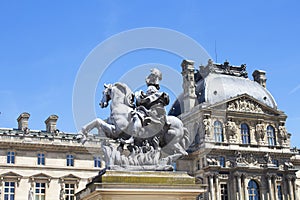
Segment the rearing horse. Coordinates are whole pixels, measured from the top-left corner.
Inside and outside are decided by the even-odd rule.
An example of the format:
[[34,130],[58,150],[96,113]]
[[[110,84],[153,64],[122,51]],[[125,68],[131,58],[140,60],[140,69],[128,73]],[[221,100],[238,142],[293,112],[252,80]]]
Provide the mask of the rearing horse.
[[186,128],[184,128],[182,121],[176,117],[172,116],[167,116],[166,118],[169,125],[166,129],[166,124],[161,124],[151,123],[146,126],[142,126],[142,123],[136,110],[134,104],[134,95],[126,84],[121,83],[104,85],[103,97],[100,103],[101,108],[107,107],[110,100],[111,100],[110,108],[111,112],[110,117],[105,121],[97,118],[86,125],[82,128],[81,132],[86,136],[88,132],[95,128],[104,132],[107,137],[114,139],[126,139],[133,137],[139,141],[152,139],[155,137],[159,138],[160,143],[159,145],[165,153],[171,155],[176,154],[187,155],[186,149],[190,143],[189,134]]

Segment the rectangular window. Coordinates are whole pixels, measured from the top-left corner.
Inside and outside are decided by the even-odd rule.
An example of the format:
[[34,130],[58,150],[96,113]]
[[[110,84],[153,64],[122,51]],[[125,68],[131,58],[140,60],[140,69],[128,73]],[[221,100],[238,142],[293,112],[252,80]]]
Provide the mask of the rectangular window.
[[5,182],[4,187],[4,200],[14,200],[15,198],[15,182]]
[[14,151],[11,151],[7,152],[7,164],[15,164],[15,152]]
[[74,156],[69,154],[69,156],[68,154],[66,158],[67,160],[67,166],[74,166]]
[[277,185],[277,190],[278,200],[283,200],[282,190],[281,185]]
[[65,200],[75,200],[75,184],[65,184]]
[[219,185],[221,186],[221,200],[228,200],[228,191],[227,184],[223,184]]
[[42,183],[36,182],[35,187],[35,200],[45,200],[45,196],[46,186],[45,188],[46,184],[44,183]]
[[225,167],[225,157],[221,156],[219,160],[219,162],[221,167]]
[[94,157],[94,167],[99,168],[101,168],[101,158],[99,156],[95,156],[97,157]]
[[45,154],[43,153],[38,153],[37,156],[37,164],[40,165],[45,165]]

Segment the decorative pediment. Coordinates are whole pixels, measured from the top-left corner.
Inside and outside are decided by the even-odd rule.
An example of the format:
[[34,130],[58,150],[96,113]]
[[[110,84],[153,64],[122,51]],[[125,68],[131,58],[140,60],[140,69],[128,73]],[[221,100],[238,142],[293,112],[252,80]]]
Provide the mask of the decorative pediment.
[[18,185],[22,177],[21,175],[10,171],[11,172],[4,173],[0,175],[2,181],[6,181],[17,182]]
[[239,98],[234,100],[227,103],[227,110],[232,111],[244,112],[257,113],[261,113],[261,114],[265,113],[263,110],[262,106],[257,102],[253,100],[246,97],[241,97]]
[[48,184],[48,187],[50,182],[52,178],[52,177],[47,175],[43,173],[39,173],[39,174],[34,175],[30,177],[29,176],[29,180],[31,180],[31,182],[43,182]]
[[258,100],[247,94],[243,94],[238,96],[237,96],[225,101],[220,102],[210,106],[210,108],[218,108],[224,110],[236,112],[252,113],[261,114],[281,115],[284,115],[284,113],[274,108],[272,108],[264,104]]
[[4,173],[0,175],[2,177],[22,177],[22,176],[16,173],[12,172],[6,172],[8,173]]
[[81,178],[76,176],[72,174],[70,174],[65,176],[64,176],[60,178],[60,182],[63,183],[73,183],[77,185],[78,188],[78,185]]

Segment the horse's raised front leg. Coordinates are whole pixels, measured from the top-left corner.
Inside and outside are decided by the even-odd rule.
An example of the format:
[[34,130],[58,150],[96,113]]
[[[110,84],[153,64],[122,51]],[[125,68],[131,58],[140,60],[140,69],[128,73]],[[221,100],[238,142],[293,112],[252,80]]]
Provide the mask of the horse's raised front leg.
[[97,128],[98,130],[99,136],[102,129],[103,133],[104,132],[107,137],[111,138],[115,137],[115,125],[109,124],[102,120],[98,118],[96,118],[96,119],[90,122],[84,126],[82,127],[81,132],[83,135],[87,136],[87,135],[92,129]]

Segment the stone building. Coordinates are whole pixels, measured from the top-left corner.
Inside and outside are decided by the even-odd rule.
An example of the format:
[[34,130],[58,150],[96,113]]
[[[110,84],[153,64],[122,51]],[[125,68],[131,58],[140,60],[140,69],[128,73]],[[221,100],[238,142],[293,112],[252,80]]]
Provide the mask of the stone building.
[[58,118],[56,115],[52,115],[45,121],[46,125],[46,131],[29,130],[28,125],[29,113],[22,113],[18,118],[18,129],[4,128],[0,128],[0,186],[1,194],[0,199],[11,200],[42,200],[46,199],[51,200],[59,200],[64,199],[71,200],[75,200],[75,193],[83,189],[88,182],[102,169],[104,165],[101,159],[100,138],[94,138],[90,139],[83,145],[77,141],[76,134],[69,134],[61,132],[56,128],[56,122]]
[[[207,66],[202,66],[196,71],[193,61],[184,60],[182,64],[183,92],[174,103],[169,113],[180,118],[188,129],[192,136],[193,142],[188,151],[189,155],[177,160],[176,166],[178,171],[182,170],[197,178],[198,182],[207,185],[207,191],[198,199],[218,200],[298,200],[300,195],[299,191],[300,181],[296,176],[297,171],[300,166],[300,155],[297,150],[290,148],[290,134],[286,131],[285,124],[287,116],[279,110],[273,97],[266,88],[266,72],[257,69],[253,73],[253,80],[249,80],[246,65],[232,66],[227,62],[220,64],[209,61]],[[0,128],[0,199],[16,200],[40,200],[75,199],[75,193],[83,190],[86,186],[105,166],[101,159],[101,142],[103,138],[90,136],[84,145],[79,142],[76,134],[65,133],[56,129],[57,115],[52,115],[45,120],[46,131],[32,130],[28,128],[29,113],[22,113],[18,118],[18,128]],[[182,183],[182,190],[186,189]]]
[[182,64],[183,92],[174,103],[169,113],[180,118],[191,133],[194,141],[189,150],[189,155],[177,161],[177,170],[186,170],[199,181],[208,185],[208,191],[199,199],[220,200],[274,200],[295,200],[299,195],[296,190],[296,170],[291,159],[298,151],[290,149],[290,134],[286,131],[285,124],[287,116],[279,110],[273,97],[266,88],[266,72],[257,69],[253,73],[253,80],[249,80],[246,65],[232,66],[227,62],[221,64],[213,63],[210,59],[207,66],[200,66],[199,70],[195,70],[193,61],[184,60]]

